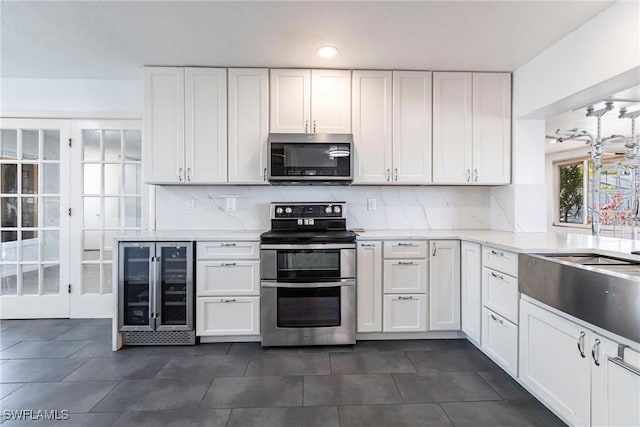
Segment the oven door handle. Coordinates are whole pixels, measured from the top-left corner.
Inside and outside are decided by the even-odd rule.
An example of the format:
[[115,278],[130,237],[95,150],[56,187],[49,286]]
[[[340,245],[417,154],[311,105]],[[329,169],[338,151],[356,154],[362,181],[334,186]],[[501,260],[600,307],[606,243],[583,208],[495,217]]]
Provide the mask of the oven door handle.
[[306,288],[304,289],[317,288],[335,287],[346,286],[355,286],[356,282],[355,279],[345,279],[340,281],[332,282],[287,282],[265,281],[261,281],[261,286],[267,288]]

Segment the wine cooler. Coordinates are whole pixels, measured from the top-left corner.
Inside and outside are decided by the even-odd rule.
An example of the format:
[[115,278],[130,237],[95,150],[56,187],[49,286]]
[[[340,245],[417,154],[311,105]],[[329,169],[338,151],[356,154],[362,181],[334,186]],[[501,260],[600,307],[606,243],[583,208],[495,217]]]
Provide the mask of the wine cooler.
[[123,333],[124,345],[186,345],[195,344],[194,315],[194,285],[193,281],[194,259],[194,242],[121,242],[119,246],[118,286],[119,298],[119,330]]

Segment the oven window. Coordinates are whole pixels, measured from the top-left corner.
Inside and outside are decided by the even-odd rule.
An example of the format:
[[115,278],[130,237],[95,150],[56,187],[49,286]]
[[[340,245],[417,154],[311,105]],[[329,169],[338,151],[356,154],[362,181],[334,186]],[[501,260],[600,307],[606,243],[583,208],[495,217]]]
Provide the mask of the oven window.
[[326,288],[279,288],[277,291],[277,327],[287,328],[328,327],[333,327],[340,326],[341,320],[340,299],[340,287],[328,287]]
[[350,144],[311,143],[273,143],[271,147],[271,159],[272,175],[277,176],[314,176],[337,177],[350,177]]
[[339,280],[340,276],[340,249],[334,249],[332,250],[278,250],[278,266],[277,277],[278,281],[288,281],[292,282],[301,281],[332,281]]

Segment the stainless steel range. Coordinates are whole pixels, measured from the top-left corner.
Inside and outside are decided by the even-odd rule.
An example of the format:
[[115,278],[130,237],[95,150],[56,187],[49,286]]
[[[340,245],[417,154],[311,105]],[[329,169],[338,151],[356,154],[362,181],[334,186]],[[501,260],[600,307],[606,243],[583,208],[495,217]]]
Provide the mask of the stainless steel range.
[[312,203],[271,203],[271,230],[261,235],[261,333],[263,346],[321,345],[355,344],[355,318],[356,234],[346,229],[346,204],[342,202],[316,202]]

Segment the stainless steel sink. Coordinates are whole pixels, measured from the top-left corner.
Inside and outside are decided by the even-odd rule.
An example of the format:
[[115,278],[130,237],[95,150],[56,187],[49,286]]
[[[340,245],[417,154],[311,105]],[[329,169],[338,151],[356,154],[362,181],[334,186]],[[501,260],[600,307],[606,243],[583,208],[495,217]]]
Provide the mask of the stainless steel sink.
[[640,342],[640,261],[586,251],[577,253],[519,254],[518,265],[518,284],[521,293],[566,313],[636,342]]

